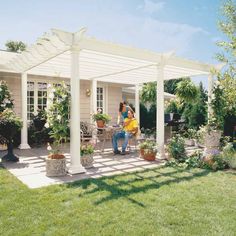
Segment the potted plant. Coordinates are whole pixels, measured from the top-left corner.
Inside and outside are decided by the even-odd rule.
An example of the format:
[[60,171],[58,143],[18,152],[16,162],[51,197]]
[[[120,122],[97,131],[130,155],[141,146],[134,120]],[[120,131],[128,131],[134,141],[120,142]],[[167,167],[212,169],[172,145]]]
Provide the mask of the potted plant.
[[13,111],[14,110],[9,109],[5,109],[4,111],[0,113],[0,133],[2,137],[1,139],[4,139],[7,143],[7,148],[8,152],[3,158],[2,156],[2,160],[10,161],[14,161],[15,162],[19,161],[19,158],[14,155],[13,152],[13,138],[17,132],[18,131],[22,128],[22,122],[19,117],[17,117]]
[[146,141],[140,144],[139,147],[140,149],[140,153],[141,157],[145,159],[146,160],[150,161],[154,161],[156,159],[157,147],[157,146],[155,141],[147,140]]
[[93,122],[94,121],[98,122],[97,123],[97,127],[102,128],[111,120],[111,117],[107,114],[99,112],[92,115]]
[[82,166],[86,167],[84,168],[89,168],[93,167],[93,163],[94,159],[93,160],[94,146],[90,143],[86,144],[81,145],[80,151],[81,157],[81,162]]
[[52,92],[49,96],[50,100],[51,99],[49,107],[47,111],[47,122],[45,125],[46,128],[51,128],[51,131],[49,133],[50,137],[54,140],[53,148],[48,144],[48,149],[50,152],[46,160],[46,176],[62,176],[66,174],[66,161],[65,157],[60,149],[62,144],[68,141],[69,137],[69,114],[70,94],[66,85],[63,81],[61,84],[53,87]]

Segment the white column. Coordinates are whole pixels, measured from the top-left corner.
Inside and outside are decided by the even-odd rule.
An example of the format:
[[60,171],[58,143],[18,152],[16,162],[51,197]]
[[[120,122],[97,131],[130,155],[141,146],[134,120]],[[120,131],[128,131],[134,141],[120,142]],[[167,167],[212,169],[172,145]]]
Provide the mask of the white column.
[[139,92],[139,85],[135,85],[135,108],[136,118],[138,122],[139,126],[140,124],[140,107]]
[[27,118],[27,73],[22,73],[21,76],[21,113],[23,124],[23,126],[21,130],[21,143],[19,147],[21,149],[30,149],[30,147],[28,143],[28,135]]
[[209,119],[212,114],[212,110],[211,105],[212,98],[213,84],[213,76],[214,75],[210,74],[208,76],[208,117]]
[[97,80],[93,79],[95,80],[92,80],[92,102],[93,100],[92,105],[93,109],[93,113],[97,113]]
[[79,66],[79,50],[73,49],[71,51],[71,108],[70,129],[70,156],[71,161],[69,171],[70,174],[73,174],[84,173],[85,171],[84,167],[81,165],[80,160],[80,106],[80,87]]
[[165,156],[164,149],[164,67],[165,66],[161,65],[157,67],[157,94],[156,99],[157,107],[156,126],[156,139],[158,147],[159,153],[160,153],[160,157],[164,157]]

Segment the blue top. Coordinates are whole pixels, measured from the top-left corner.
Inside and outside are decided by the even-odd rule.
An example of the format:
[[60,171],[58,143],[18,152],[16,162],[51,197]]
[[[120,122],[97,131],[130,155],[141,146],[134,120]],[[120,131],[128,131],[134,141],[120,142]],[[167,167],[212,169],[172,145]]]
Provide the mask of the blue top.
[[121,116],[122,114],[123,119],[128,118],[128,112],[129,108],[130,107],[126,106],[126,111],[125,112],[121,112]]

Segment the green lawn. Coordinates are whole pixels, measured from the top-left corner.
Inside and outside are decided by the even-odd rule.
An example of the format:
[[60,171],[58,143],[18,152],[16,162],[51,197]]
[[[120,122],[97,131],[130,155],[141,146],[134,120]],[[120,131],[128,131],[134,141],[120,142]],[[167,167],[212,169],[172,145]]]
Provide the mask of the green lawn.
[[72,184],[56,185],[34,190],[28,189],[7,171],[0,167],[0,235],[7,235],[11,236],[20,235],[105,235],[230,235],[236,235],[236,172],[231,171],[225,172],[210,172],[206,170],[195,169],[189,171],[164,167],[125,175],[80,181]]

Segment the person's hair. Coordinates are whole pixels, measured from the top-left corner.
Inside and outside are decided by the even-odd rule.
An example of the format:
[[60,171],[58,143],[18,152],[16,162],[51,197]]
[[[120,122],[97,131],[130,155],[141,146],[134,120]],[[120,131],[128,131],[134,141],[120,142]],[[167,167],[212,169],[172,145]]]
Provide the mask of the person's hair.
[[123,107],[123,103],[121,101],[119,107],[119,112],[122,112]]

